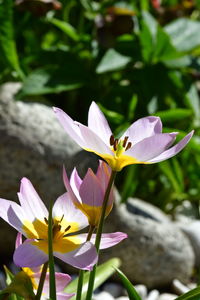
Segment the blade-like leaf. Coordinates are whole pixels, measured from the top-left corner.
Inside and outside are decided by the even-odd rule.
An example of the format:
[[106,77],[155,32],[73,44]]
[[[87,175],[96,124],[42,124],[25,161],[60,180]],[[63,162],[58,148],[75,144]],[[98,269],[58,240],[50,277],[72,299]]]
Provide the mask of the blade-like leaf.
[[[95,280],[94,287],[96,289],[98,287],[103,283],[115,272],[115,268],[119,267],[120,265],[120,260],[117,258],[113,258],[104,263],[97,267]],[[84,279],[82,291],[82,300],[84,300],[86,296],[88,286],[89,272],[88,272],[84,274]],[[77,291],[78,278],[77,278],[70,283],[65,290],[65,292],[69,293],[73,293]],[[73,300],[75,300],[75,297],[74,297],[70,299]]]
[[47,21],[52,24],[54,25],[61,30],[69,37],[73,40],[76,41],[80,40],[79,39],[79,37],[77,33],[75,28],[70,24],[61,20],[54,18],[48,18]]
[[122,271],[117,268],[115,268],[125,288],[128,294],[130,300],[142,300],[141,298],[132,284]]
[[199,300],[200,298],[200,287],[198,287],[194,289],[176,298],[175,300]]
[[122,55],[113,49],[109,49],[105,54],[102,59],[98,65],[95,72],[99,74],[111,71],[115,71],[124,68],[131,60],[131,58],[127,56]]
[[0,47],[6,60],[8,65],[17,72],[18,76],[22,79],[23,79],[23,74],[20,68],[17,51],[14,37],[13,26],[13,4],[14,6],[13,0],[2,0],[0,4]]

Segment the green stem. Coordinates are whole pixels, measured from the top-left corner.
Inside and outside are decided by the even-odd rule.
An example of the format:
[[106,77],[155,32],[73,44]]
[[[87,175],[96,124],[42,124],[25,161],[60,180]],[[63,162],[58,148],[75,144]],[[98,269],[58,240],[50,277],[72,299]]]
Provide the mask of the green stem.
[[53,230],[52,211],[52,202],[50,202],[49,212],[48,225],[48,246],[49,264],[49,293],[50,299],[56,300],[56,292],[55,273],[54,265],[53,246]]
[[[102,232],[103,230],[103,226],[106,213],[106,210],[109,198],[110,192],[112,187],[117,173],[116,171],[112,171],[108,185],[106,190],[102,207],[101,215],[100,220],[98,225],[96,237],[95,244],[97,251],[98,254],[99,252],[99,250]],[[96,270],[97,265],[95,265],[90,273],[89,281],[88,286],[88,290],[86,298],[86,300],[91,300],[92,296],[95,278]]]
[[[79,276],[77,288],[76,300],[81,300],[82,293],[82,289],[84,276],[84,270],[80,270],[79,272]],[[86,241],[90,241],[91,237],[92,237],[92,233],[94,232],[95,227],[90,225]]]
[[41,274],[39,283],[36,296],[35,299],[36,300],[40,300],[42,294],[44,283],[45,280],[48,267],[48,262],[46,262],[43,266]]

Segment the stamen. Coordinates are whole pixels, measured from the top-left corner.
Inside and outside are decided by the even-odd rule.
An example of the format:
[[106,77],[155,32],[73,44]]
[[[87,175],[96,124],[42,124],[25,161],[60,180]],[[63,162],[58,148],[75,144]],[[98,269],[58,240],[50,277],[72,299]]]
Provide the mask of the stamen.
[[117,149],[119,139],[115,139],[113,147],[115,152]]
[[44,220],[47,225],[48,225],[48,221],[46,217],[45,216]]
[[115,140],[114,135],[111,135],[110,138],[110,144],[111,146],[114,145]]
[[71,227],[71,226],[70,224],[67,228],[66,226],[65,232],[69,231]]
[[64,214],[63,214],[59,222],[60,223],[61,223],[64,217]]
[[132,143],[130,142],[129,142],[125,150],[126,151],[132,147]]
[[128,140],[128,136],[127,135],[124,139],[123,144],[124,149],[125,148]]

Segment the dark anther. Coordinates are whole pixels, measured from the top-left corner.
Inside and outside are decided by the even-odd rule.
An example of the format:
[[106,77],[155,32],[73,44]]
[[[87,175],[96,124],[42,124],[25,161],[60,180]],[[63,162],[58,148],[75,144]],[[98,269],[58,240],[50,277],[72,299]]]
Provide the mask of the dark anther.
[[115,138],[114,145],[113,146],[115,152],[117,149],[118,141],[120,140],[116,139]]
[[70,224],[67,228],[66,226],[65,232],[69,231],[71,227]]
[[132,144],[133,143],[129,142],[125,150],[126,151],[131,148]]
[[48,221],[46,217],[45,216],[44,220],[47,225],[48,225]]
[[111,146],[114,145],[115,140],[114,135],[111,135],[110,138],[110,144]]
[[63,214],[59,222],[60,223],[61,223],[64,217],[64,214]]
[[124,139],[123,144],[124,149],[125,148],[128,140],[128,136],[127,135]]

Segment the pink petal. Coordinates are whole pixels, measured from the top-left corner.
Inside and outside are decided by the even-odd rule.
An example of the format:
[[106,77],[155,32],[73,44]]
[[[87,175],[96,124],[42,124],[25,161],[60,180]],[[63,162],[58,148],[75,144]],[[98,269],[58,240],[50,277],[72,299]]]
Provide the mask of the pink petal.
[[22,226],[23,228],[23,222],[25,218],[25,216],[24,212],[20,206],[16,203],[15,202],[3,199],[0,198],[0,217],[3,219],[18,231],[22,233],[23,233]]
[[[114,233],[108,233],[102,234],[100,246],[100,249],[104,249],[109,248],[116,245],[128,237],[128,235],[122,232],[116,232]],[[81,241],[85,241],[87,237],[87,234],[80,234],[79,237],[83,240]],[[93,234],[91,240],[90,240],[93,244],[95,243],[96,235],[97,234]]]
[[74,293],[68,294],[64,292],[60,292],[56,294],[57,298],[57,300],[67,300],[74,296],[76,294]]
[[38,219],[43,220],[48,217],[48,212],[44,204],[35,190],[33,186],[30,181],[26,178],[22,178],[21,182],[20,191],[18,194],[19,198],[19,200],[28,220],[33,221],[34,219]]
[[48,255],[42,251],[38,249],[35,245],[33,245],[31,240],[27,240],[15,250],[13,258],[14,262],[17,266],[24,267],[28,267],[30,268],[39,266],[45,263],[48,259]]
[[66,219],[68,223],[73,222],[74,222],[78,223],[79,227],[79,230],[84,228],[88,226],[88,220],[86,216],[78,209],[75,206],[73,202],[70,198],[68,193],[65,193],[57,199],[53,207],[53,213],[52,211],[53,217],[57,217],[61,219],[63,216],[64,214],[64,219]]
[[104,192],[100,183],[99,179],[96,177],[91,169],[88,169],[87,173],[84,178],[80,187],[79,193],[82,200],[82,203],[93,207],[101,207],[104,199]]
[[110,137],[112,134],[111,130],[107,121],[104,115],[95,102],[93,101],[91,105],[90,106],[88,116],[88,127],[94,132],[108,145],[109,145]]
[[64,111],[58,108],[54,107],[53,106],[54,113],[55,111],[56,116],[61,124],[64,128],[65,130],[68,134],[80,147],[84,147],[85,145],[85,143],[81,135],[79,127]]
[[126,136],[130,137],[129,138],[128,141],[132,142],[133,146],[134,145],[145,138],[158,134],[162,132],[162,125],[161,121],[159,117],[149,116],[151,117],[145,117],[140,119],[135,122],[128,128],[124,134],[123,133],[122,139]]
[[22,243],[22,234],[19,232],[18,231],[15,243],[15,248],[18,248]]
[[193,135],[194,131],[192,131],[187,135],[178,143],[176,145],[165,151],[159,155],[148,161],[150,163],[155,163],[160,162],[167,159],[172,157],[179,153],[187,144],[190,140]]
[[73,202],[77,203],[81,202],[81,201],[78,190],[77,191],[76,184],[78,183],[74,182],[80,178],[79,176],[79,178],[76,176],[75,175],[76,170],[74,169],[71,176],[70,181],[69,180],[65,169],[63,165],[63,181],[66,189],[69,194],[69,196]]
[[79,123],[79,127],[81,132],[81,134],[85,142],[85,146],[83,148],[87,150],[88,151],[94,152],[102,154],[108,154],[113,155],[113,153],[110,149],[109,145],[106,144],[107,141],[100,137],[92,130],[86,126],[83,125]]
[[81,202],[80,196],[79,193],[79,189],[82,183],[82,180],[78,174],[77,170],[75,169],[77,168],[74,168],[71,174],[70,179],[70,185],[74,193],[79,201]]
[[96,249],[92,243],[88,242],[87,242],[83,244],[79,247],[79,248],[73,251],[65,253],[64,254],[59,252],[54,252],[54,256],[55,256],[65,262],[75,267],[76,268],[86,270],[92,270],[93,266],[97,263],[97,254]]
[[103,161],[100,161],[99,159],[99,165],[97,171],[96,176],[99,180],[101,182],[101,186],[102,186],[104,191],[106,191],[108,184],[111,174],[111,169],[108,165],[108,164]]
[[146,138],[143,140],[134,145],[132,145],[134,146],[123,154],[130,156],[131,156],[137,159],[138,161],[145,162],[150,160],[157,156],[167,149],[173,142],[174,141],[177,134],[178,133],[164,133],[162,134],[157,134],[150,137]]

